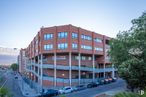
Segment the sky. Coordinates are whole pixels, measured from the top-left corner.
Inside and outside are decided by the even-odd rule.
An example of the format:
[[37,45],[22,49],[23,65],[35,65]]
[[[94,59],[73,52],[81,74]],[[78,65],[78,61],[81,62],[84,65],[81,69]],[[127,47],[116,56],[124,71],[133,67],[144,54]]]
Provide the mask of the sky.
[[146,9],[146,0],[0,0],[0,47],[17,48],[26,48],[30,42],[34,37],[43,25],[45,27],[64,25],[66,24],[70,24],[92,31],[115,38],[117,34],[120,31],[128,30],[132,26],[131,21],[133,19],[137,18],[142,15],[142,14]]

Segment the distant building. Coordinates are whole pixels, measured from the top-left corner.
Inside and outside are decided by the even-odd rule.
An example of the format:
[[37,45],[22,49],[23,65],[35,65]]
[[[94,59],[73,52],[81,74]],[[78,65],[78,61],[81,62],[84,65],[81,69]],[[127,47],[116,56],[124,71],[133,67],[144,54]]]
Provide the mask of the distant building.
[[19,68],[19,72],[23,74],[24,73],[25,73],[26,68],[25,70],[26,66],[26,53],[25,55],[26,49],[21,49],[19,54],[18,57],[18,62]]
[[19,53],[19,49],[15,48],[8,48],[0,47],[0,65],[11,65],[13,63],[17,63],[17,57]]

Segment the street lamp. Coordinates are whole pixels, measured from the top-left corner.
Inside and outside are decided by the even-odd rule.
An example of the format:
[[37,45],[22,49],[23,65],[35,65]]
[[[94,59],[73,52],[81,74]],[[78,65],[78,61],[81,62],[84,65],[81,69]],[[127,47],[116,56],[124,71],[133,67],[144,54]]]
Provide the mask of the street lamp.
[[62,74],[63,78],[63,88],[64,86],[64,78],[65,74]]

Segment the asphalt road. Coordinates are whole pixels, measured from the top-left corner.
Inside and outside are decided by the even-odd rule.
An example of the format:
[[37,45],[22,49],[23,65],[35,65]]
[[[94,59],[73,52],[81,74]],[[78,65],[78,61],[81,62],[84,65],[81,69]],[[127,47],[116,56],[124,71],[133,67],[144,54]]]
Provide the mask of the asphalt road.
[[18,85],[18,80],[14,78],[14,74],[11,74],[10,71],[7,71],[6,77],[7,81],[4,87],[7,87],[10,91],[12,93],[13,97],[24,97],[22,94],[20,89]]
[[126,87],[126,83],[122,80],[121,79],[116,82],[104,85],[99,86],[95,88],[86,89],[81,91],[71,93],[67,94],[66,93],[66,97],[94,97],[96,95],[104,92],[109,91],[113,89],[120,88],[122,88]]

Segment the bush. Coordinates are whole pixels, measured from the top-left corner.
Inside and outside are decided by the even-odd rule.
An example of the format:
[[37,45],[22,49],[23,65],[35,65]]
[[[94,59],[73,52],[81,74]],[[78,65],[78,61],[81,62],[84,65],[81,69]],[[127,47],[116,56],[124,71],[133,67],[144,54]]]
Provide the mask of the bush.
[[12,97],[12,94],[10,94],[9,90],[6,88],[0,88],[0,97]]
[[137,94],[132,92],[122,92],[117,94],[113,97],[141,97]]

